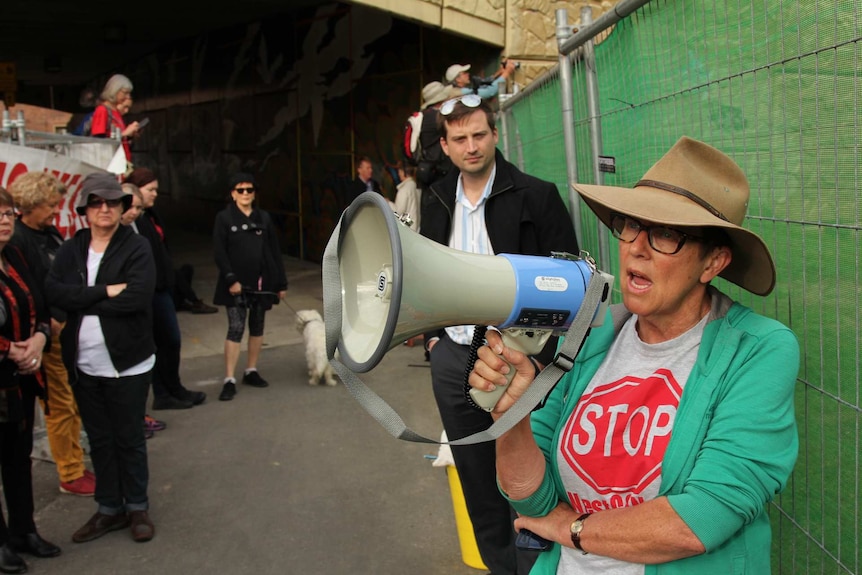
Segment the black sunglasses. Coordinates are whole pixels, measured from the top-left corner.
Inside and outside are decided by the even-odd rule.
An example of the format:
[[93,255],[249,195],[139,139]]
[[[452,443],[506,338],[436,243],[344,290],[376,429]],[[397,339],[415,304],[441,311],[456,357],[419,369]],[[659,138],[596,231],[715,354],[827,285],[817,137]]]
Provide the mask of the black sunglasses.
[[235,188],[234,191],[241,194],[251,194],[255,193],[256,189],[255,187],[247,187],[243,188]]
[[87,202],[87,208],[101,208],[102,205],[106,205],[110,208],[119,207],[122,203],[122,199],[107,199],[99,197],[90,197]]

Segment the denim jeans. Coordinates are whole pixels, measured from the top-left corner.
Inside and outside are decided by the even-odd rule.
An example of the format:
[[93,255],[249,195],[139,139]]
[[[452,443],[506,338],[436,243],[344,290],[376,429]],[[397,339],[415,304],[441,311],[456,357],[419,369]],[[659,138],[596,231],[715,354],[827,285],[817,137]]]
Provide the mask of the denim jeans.
[[146,442],[143,425],[146,403],[152,375],[151,371],[140,375],[116,378],[107,378],[88,375],[79,371],[78,380],[73,389],[90,445],[90,453],[96,477],[95,499],[102,514],[115,515],[122,511],[148,510],[147,486],[149,477]]

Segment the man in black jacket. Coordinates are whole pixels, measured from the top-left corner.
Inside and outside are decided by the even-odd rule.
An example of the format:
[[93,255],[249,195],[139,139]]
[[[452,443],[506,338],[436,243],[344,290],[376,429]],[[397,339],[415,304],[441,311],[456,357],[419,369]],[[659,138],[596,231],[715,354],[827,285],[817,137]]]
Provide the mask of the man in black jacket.
[[382,189],[378,181],[373,178],[373,165],[370,158],[366,156],[361,156],[356,159],[356,178],[350,184],[346,201],[347,206],[360,195],[368,190],[382,194]]
[[[444,104],[440,111],[441,146],[456,167],[443,179],[431,185],[428,193],[423,195],[421,235],[458,250],[491,255],[501,253],[548,256],[554,251],[579,252],[572,221],[555,185],[522,173],[496,150],[498,138],[492,110],[483,102],[467,97],[467,105],[461,100]],[[536,555],[515,550],[511,508],[496,486],[495,445],[490,442],[469,446],[453,446],[452,450],[480,553],[484,562],[494,575],[528,573]],[[492,422],[490,414],[470,406],[464,396],[465,373],[474,326],[457,326],[425,334],[426,348],[430,353],[432,384],[444,427],[450,441],[488,428]],[[555,345],[554,340],[535,359],[538,366],[550,362]]]

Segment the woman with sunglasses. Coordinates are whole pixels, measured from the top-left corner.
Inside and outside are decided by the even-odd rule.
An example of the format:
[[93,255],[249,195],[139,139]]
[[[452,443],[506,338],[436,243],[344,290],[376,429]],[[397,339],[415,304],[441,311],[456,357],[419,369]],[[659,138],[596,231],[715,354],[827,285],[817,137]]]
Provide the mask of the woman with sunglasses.
[[[623,303],[611,307],[602,327],[593,330],[575,359],[574,367],[561,379],[542,406],[497,440],[497,484],[520,514],[514,525],[555,543],[537,562],[532,574],[685,574],[770,573],[770,534],[767,503],[785,487],[797,457],[798,445],[793,397],[799,362],[799,345],[790,329],[734,301],[709,284],[718,276],[756,295],[767,296],[775,285],[775,266],[765,242],[742,226],[750,194],[745,173],[727,156],[709,145],[682,137],[633,188],[572,184],[585,202],[619,241],[619,284]],[[518,352],[504,348],[498,335],[489,333],[469,383],[484,392],[505,383],[504,372],[517,371],[491,415],[500,418],[535,379],[535,367]],[[498,353],[515,367],[509,369]]]
[[232,202],[216,216],[213,233],[215,259],[219,272],[213,303],[227,307],[228,329],[224,347],[225,361],[225,380],[218,400],[229,401],[236,395],[235,369],[239,359],[241,343],[247,318],[249,331],[246,366],[241,383],[254,387],[267,387],[269,383],[258,374],[257,363],[263,343],[264,324],[266,311],[283,299],[287,289],[287,281],[278,240],[278,233],[268,213],[255,207],[256,187],[254,176],[245,172],[232,175],[229,183]]
[[152,324],[152,300],[155,282],[155,270],[149,243],[129,227],[120,225],[121,214],[131,205],[131,198],[110,173],[89,174],[82,182],[77,213],[86,217],[88,226],[59,248],[46,281],[46,292],[51,303],[67,312],[67,322],[61,334],[63,358],[91,447],[91,456],[96,476],[95,496],[97,511],[72,537],[73,542],[82,543],[130,525],[133,541],[148,542],[154,535],[154,527],[148,515],[148,463],[143,421],[155,357]]

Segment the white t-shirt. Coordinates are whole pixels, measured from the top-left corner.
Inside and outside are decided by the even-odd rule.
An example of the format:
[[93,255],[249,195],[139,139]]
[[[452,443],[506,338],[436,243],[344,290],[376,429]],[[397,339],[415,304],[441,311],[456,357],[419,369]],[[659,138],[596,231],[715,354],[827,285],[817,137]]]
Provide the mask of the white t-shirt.
[[[579,514],[635,505],[656,497],[660,486],[662,460],[670,438],[680,398],[696,359],[704,328],[708,320],[709,314],[678,338],[656,344],[643,343],[636,330],[637,315],[633,316],[626,322],[562,430],[557,452],[560,475],[572,508]],[[557,574],[643,575],[644,566],[592,554],[586,555],[574,549],[563,546]]]
[[[113,378],[137,375],[143,374],[152,369],[155,363],[155,354],[138,364],[121,372],[117,371],[113,364],[105,342],[99,316],[95,315],[84,315],[79,328],[78,339],[77,367],[84,373],[91,376]],[[88,251],[87,268],[87,285],[93,287],[104,253],[94,252],[91,247]]]

